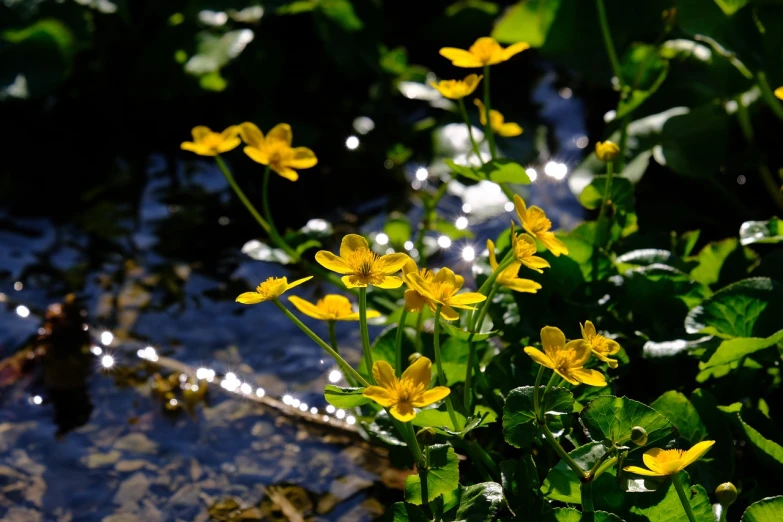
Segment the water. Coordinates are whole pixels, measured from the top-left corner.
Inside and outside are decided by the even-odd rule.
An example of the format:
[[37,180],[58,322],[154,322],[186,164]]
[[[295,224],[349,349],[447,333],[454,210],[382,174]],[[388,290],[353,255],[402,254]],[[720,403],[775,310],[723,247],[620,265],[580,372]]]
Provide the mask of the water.
[[[134,342],[154,346],[158,353],[190,365],[228,372],[276,397],[288,395],[313,407],[325,407],[322,392],[334,365],[319,348],[268,304],[242,306],[233,299],[270,275],[304,276],[277,264],[258,262],[241,253],[241,246],[257,234],[217,169],[208,162],[180,163],[156,154],[148,158],[142,192],[121,197],[95,196],[78,220],[63,222],[44,217],[23,217],[0,210],[0,288],[4,302],[0,308],[0,356],[4,359],[35,342],[47,308],[75,290],[94,345],[100,346],[100,332],[111,331],[115,339],[100,353],[31,360],[24,371],[9,365],[0,370],[0,518],[10,521],[105,521],[110,522],[208,520],[210,507],[231,496],[243,507],[259,506],[262,511],[280,509],[270,502],[270,486],[284,485],[288,496],[319,520],[368,520],[382,512],[382,506],[402,497],[403,472],[390,471],[386,457],[349,438],[301,424],[215,386],[191,411],[168,408],[151,386],[153,369],[137,359]],[[557,160],[572,166],[581,153],[574,139],[584,134],[579,102],[557,94],[549,77],[536,92],[543,120],[549,119],[560,150]],[[541,157],[536,182],[529,188],[528,201],[545,206],[556,223],[569,228],[576,223],[578,208],[566,184],[545,176],[544,166],[551,158]],[[476,220],[482,209],[472,208],[468,215],[477,239],[457,241],[441,255],[441,263],[467,268],[461,249],[471,245],[480,256],[484,240],[504,228],[513,214],[502,208],[491,211],[492,219]],[[349,360],[358,362],[360,341],[357,325],[340,324],[337,336]],[[393,197],[367,202],[362,232],[379,232],[383,220],[379,213]],[[442,203],[442,214],[453,220],[464,214],[462,196],[451,194]],[[472,202],[491,202],[496,194],[473,189]],[[296,292],[312,299],[319,285],[310,283]],[[111,368],[102,367],[101,358],[108,353],[115,359]],[[325,337],[325,325],[304,321]],[[414,180],[415,165],[410,166],[409,181]],[[414,206],[409,212],[413,218],[421,211]]]

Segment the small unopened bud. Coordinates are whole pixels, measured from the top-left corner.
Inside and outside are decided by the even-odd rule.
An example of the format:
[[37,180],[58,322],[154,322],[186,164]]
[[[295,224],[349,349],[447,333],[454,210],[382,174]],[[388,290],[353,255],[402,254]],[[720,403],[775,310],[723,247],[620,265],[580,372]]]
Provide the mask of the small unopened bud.
[[422,354],[417,352],[414,352],[416,353],[411,354],[408,359],[409,364],[412,364],[420,358],[422,357]]
[[618,157],[620,150],[618,145],[611,141],[606,141],[604,142],[597,142],[595,150],[598,159],[604,162],[608,162],[612,161]]
[[638,446],[643,446],[647,443],[648,439],[648,435],[645,429],[639,426],[634,426],[631,431],[631,441]]
[[725,509],[727,508],[736,501],[738,495],[736,487],[730,482],[726,482],[718,486],[715,491],[715,495],[718,501],[723,507]]
[[417,432],[416,436],[418,443],[424,446],[431,446],[435,441],[436,434],[435,430],[431,427],[426,427]]

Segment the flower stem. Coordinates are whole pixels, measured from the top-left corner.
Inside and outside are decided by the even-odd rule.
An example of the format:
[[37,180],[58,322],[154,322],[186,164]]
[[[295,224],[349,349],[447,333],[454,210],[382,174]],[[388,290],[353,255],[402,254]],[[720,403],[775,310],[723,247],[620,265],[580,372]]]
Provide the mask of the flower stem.
[[458,103],[461,115],[467,127],[468,133],[469,138],[472,146],[473,151],[476,156],[479,163],[483,165],[482,156],[481,158],[480,150],[476,142],[472,133],[472,126],[469,119],[463,98],[458,98]]
[[596,472],[601,468],[601,466],[607,458],[613,455],[616,451],[616,447],[613,447],[606,451],[587,473],[587,478],[590,480],[595,480],[596,476]]
[[345,375],[349,375],[365,388],[371,384],[366,380],[346,361],[331,347],[316,334],[305,325],[276,298],[274,302],[283,313],[310,338],[330,355],[331,355],[345,373]]
[[327,321],[330,344],[334,351],[339,354],[339,350],[337,342],[336,334],[336,330],[335,325],[337,321],[331,320]]
[[363,354],[366,370],[372,382],[373,357],[372,356],[367,321],[367,287],[361,287],[359,297],[360,330],[363,350]]
[[544,402],[546,396],[553,385],[555,381],[558,376],[554,371],[548,382],[543,394],[542,394],[540,399],[541,401],[541,410],[539,418],[545,420]]
[[402,359],[402,341],[404,333],[405,323],[407,316],[407,309],[403,307],[398,325],[398,328],[396,333],[395,348],[395,358],[396,364],[395,368],[397,377],[401,377],[403,364]]
[[596,0],[596,4],[598,12],[600,26],[604,42],[614,75],[616,76],[622,89],[624,82],[622,77],[620,64],[616,52],[612,38],[610,29],[607,18],[605,5],[603,0]]
[[299,262],[299,256],[283,239],[280,235],[275,225],[272,217],[271,208],[269,204],[268,193],[269,192],[268,188],[271,172],[269,166],[267,166],[264,173],[262,195],[263,210],[267,221],[269,224],[269,233],[272,240],[283,250],[289,255],[294,262]]
[[762,96],[767,104],[772,110],[772,111],[779,119],[783,120],[783,104],[775,96],[768,82],[766,75],[763,71],[759,71],[756,76],[758,84],[760,88]]
[[514,260],[513,251],[510,251],[504,258],[498,266],[492,273],[479,289],[478,292],[485,295],[489,295],[492,286],[502,271],[510,265]]
[[577,474],[580,480],[587,478],[585,472],[562,447],[549,429],[545,422],[539,424],[543,433],[550,444],[567,465]]
[[[435,315],[434,336],[434,349],[435,359],[438,375],[438,381],[441,386],[447,387],[447,382],[441,361],[439,335],[440,337],[440,319],[442,306],[441,304],[437,304]],[[452,404],[451,397],[450,395],[445,398],[448,413],[456,431],[462,430],[463,426],[459,422]]]
[[583,513],[594,513],[595,510],[593,502],[593,492],[592,488],[593,484],[592,481],[588,481],[580,483],[581,498]]
[[599,228],[606,212],[609,204],[611,193],[611,188],[613,177],[613,161],[609,161],[607,164],[607,173],[606,184],[603,198],[601,206],[599,212],[597,223]]
[[215,161],[230,185],[240,200],[251,214],[266,232],[270,233],[270,225],[259,213],[249,200],[242,190],[236,182],[231,172],[228,168],[226,164],[220,156],[216,154]]
[[409,421],[404,424],[405,428],[407,431],[407,435],[413,456],[420,468],[426,469],[428,464],[423,453],[416,437],[415,430],[411,422]]
[[497,154],[494,136],[494,132],[492,128],[490,116],[491,109],[490,92],[490,69],[489,65],[484,65],[484,94],[485,116],[486,120],[485,131],[487,135],[490,149],[491,158],[494,160]]
[[540,414],[540,403],[539,392],[540,386],[545,368],[544,366],[539,366],[539,370],[537,374],[534,386],[533,397],[534,413],[539,423],[545,422],[544,421]]
[[416,327],[416,331],[414,339],[414,345],[416,352],[421,353],[422,345],[422,340],[421,336],[423,327],[424,313],[424,309],[418,313]]
[[[486,299],[477,313],[478,318],[469,325],[472,331],[468,339],[469,353],[464,386],[464,392],[463,401],[466,409],[469,413],[472,412],[471,404],[472,398],[472,377],[475,355],[475,344],[472,337],[476,334],[475,330],[480,329],[489,307],[489,303],[497,289],[497,285],[493,285]],[[471,317],[471,319],[477,318],[475,313]]]
[[672,477],[672,481],[682,504],[686,514],[689,522],[697,522],[691,506],[688,498],[685,492],[681,482],[677,473],[676,473],[670,477]]

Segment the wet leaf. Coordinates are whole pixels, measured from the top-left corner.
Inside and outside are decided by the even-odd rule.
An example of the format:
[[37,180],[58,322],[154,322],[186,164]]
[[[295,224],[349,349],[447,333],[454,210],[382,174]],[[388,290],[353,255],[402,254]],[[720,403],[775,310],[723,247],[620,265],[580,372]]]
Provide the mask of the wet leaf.
[[741,225],[739,234],[741,245],[747,245],[757,243],[778,243],[783,241],[783,226],[780,219],[776,217],[772,217],[769,221],[749,221],[745,222]]
[[493,520],[495,515],[503,503],[504,499],[503,494],[503,490],[500,484],[493,482],[485,482],[462,488],[460,494],[460,503],[455,518],[455,522],[489,522]]
[[327,402],[338,408],[347,409],[354,408],[372,402],[363,396],[364,388],[339,387],[334,385],[327,385],[324,392],[324,396]]
[[[661,446],[672,437],[675,428],[667,419],[650,407],[638,402],[624,397],[602,396],[590,402],[580,413],[580,420],[592,439],[596,441],[609,440],[618,445],[625,445],[631,440],[631,431],[634,426],[640,426],[646,430],[648,435],[648,441],[645,447],[654,446]],[[642,449],[633,444],[631,451]]]
[[[527,386],[514,389],[509,394],[505,402],[503,418],[503,431],[506,441],[513,446],[520,448],[528,446],[532,443],[538,432],[538,426],[535,419],[533,396],[534,387]],[[560,415],[572,413],[574,405],[573,393],[564,388],[553,388],[546,394],[543,404],[544,409],[547,415]],[[540,391],[542,395],[545,387],[541,386]]]

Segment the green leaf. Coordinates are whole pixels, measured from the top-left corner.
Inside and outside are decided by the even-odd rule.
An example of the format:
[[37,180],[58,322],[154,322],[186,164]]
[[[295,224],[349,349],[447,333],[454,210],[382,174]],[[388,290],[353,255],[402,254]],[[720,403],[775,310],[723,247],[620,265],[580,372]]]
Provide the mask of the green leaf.
[[[590,402],[580,413],[580,421],[594,441],[600,441],[609,440],[618,445],[624,445],[630,441],[632,428],[639,425],[646,430],[648,435],[648,446],[661,446],[670,439],[674,431],[674,427],[668,420],[653,409],[641,403],[624,397],[602,396]],[[640,449],[632,444],[632,451]]]
[[444,161],[451,169],[455,173],[459,175],[476,181],[480,181],[486,178],[475,169],[468,166],[460,165],[456,164],[453,160],[448,159]]
[[396,215],[395,217],[388,220],[387,221],[384,226],[384,232],[388,237],[391,244],[395,246],[399,246],[402,245],[411,238],[412,232],[412,228],[410,223],[406,216],[402,215]]
[[551,513],[544,516],[541,522],[623,522],[623,520],[616,515],[602,511],[597,511],[592,514],[583,513],[573,508],[555,508]]
[[[542,491],[546,497],[566,503],[581,504],[580,480],[574,472],[564,461],[560,460],[549,472],[541,487]],[[606,452],[606,448],[600,442],[592,442],[579,447],[568,453],[582,469],[589,470]],[[608,474],[604,473],[596,480],[595,485],[599,483]]]
[[504,501],[503,490],[500,484],[493,482],[485,482],[462,488],[461,487],[460,501],[454,522],[491,522]]
[[743,420],[739,412],[735,413],[738,424],[742,431],[745,435],[749,444],[762,461],[775,467],[783,466],[783,447],[775,442],[767,438],[758,431]]
[[705,369],[736,362],[744,357],[764,349],[774,346],[783,341],[783,329],[766,338],[736,338],[723,341],[707,362],[700,365],[700,369]]
[[731,16],[746,5],[748,2],[748,0],[715,0],[715,2],[727,16]]
[[480,169],[485,175],[487,179],[496,183],[530,184],[531,182],[524,167],[513,161],[506,159],[498,159],[486,164]]
[[388,508],[381,519],[382,522],[429,522],[430,519],[425,515],[420,507],[402,502],[397,502]]
[[669,118],[663,126],[661,150],[666,165],[679,174],[690,177],[705,178],[712,177],[724,163],[728,144],[728,116],[722,108],[711,105],[695,109],[687,113]]
[[[664,486],[654,493],[637,493],[630,497],[635,502],[629,510],[633,515],[643,517],[650,522],[681,522],[686,518],[683,511],[683,507],[674,487],[670,481]],[[685,492],[690,498],[690,504],[695,516],[696,522],[715,522],[709,495],[701,485],[689,486],[689,481],[683,480],[686,474],[681,474],[681,478]],[[665,496],[656,503],[652,503],[662,492]]]
[[321,242],[317,240],[313,239],[309,239],[296,246],[295,252],[300,255],[306,251],[313,248],[318,248],[322,246]]
[[[611,192],[609,198],[613,206],[623,212],[628,212],[633,210],[634,206],[634,195],[633,186],[629,180],[621,177],[614,177],[612,181]],[[608,177],[603,175],[594,177],[592,182],[583,189],[578,198],[584,207],[591,210],[600,208],[606,189],[606,185]]]
[[364,388],[339,387],[334,385],[326,385],[324,395],[327,402],[338,408],[347,409],[353,408],[372,402],[362,395]]
[[335,22],[348,32],[360,31],[364,26],[363,22],[359,19],[354,10],[353,4],[348,0],[319,0],[317,4],[320,11],[328,18]]
[[561,0],[529,0],[522,1],[508,9],[497,22],[492,32],[492,37],[502,43],[514,43],[522,41],[529,43],[533,47],[539,47],[543,45],[560,6]]
[[660,86],[666,79],[669,67],[667,61],[662,58],[658,46],[637,43],[630,46],[621,59],[621,71],[625,84],[632,88],[630,96],[621,99],[615,119],[619,120],[632,112],[657,91]]
[[667,78],[669,69],[666,67],[660,71],[656,80],[648,89],[644,90],[638,89],[632,90],[630,95],[620,101],[615,119],[620,119],[630,114],[645,102],[649,98],[654,94]]
[[471,340],[476,342],[485,340],[495,334],[495,331],[471,334],[472,333],[446,322],[442,321],[441,326],[448,335],[456,339],[463,341],[467,341]]
[[723,288],[689,312],[685,320],[685,328],[688,333],[707,333],[724,337],[768,337],[780,329],[779,318],[783,310],[783,291],[780,284],[768,278],[759,277],[745,279]]
[[741,225],[739,233],[740,241],[742,245],[747,245],[755,243],[778,243],[783,241],[783,226],[780,219],[776,217],[772,217],[769,221],[749,221],[745,222]]
[[698,263],[696,267],[690,270],[690,274],[693,279],[707,285],[712,285],[717,283],[733,281],[746,277],[750,269],[756,263],[756,256],[751,250],[740,245],[737,239],[729,238],[722,241],[714,242],[707,245],[695,256],[688,258],[688,261]]
[[[426,474],[428,498],[430,502],[440,496],[451,492],[457,489],[459,485],[459,459],[451,446],[444,445],[435,445],[430,447],[430,468]],[[422,505],[421,484],[419,475],[411,475],[406,478],[405,489],[405,500],[411,504]]]
[[[504,406],[503,421],[503,431],[506,442],[518,448],[529,446],[533,441],[538,431],[533,405],[533,386],[527,386],[514,389],[508,395]],[[547,415],[561,415],[573,412],[574,402],[572,393],[567,388],[551,388],[545,397],[543,406]],[[546,387],[540,386],[541,396]]]
[[[420,411],[412,421],[413,425],[419,427],[430,427],[438,429],[446,433],[447,430],[456,430],[447,411],[443,411],[433,408]],[[464,425],[466,421],[465,417],[458,412],[454,412],[459,421]]]
[[783,496],[777,496],[763,499],[750,505],[743,514],[740,522],[778,522],[783,519]]
[[676,391],[672,390],[665,393],[650,405],[654,410],[663,415],[676,427],[682,437],[692,445],[705,439],[707,435],[707,428],[702,422],[695,407],[685,395]]

